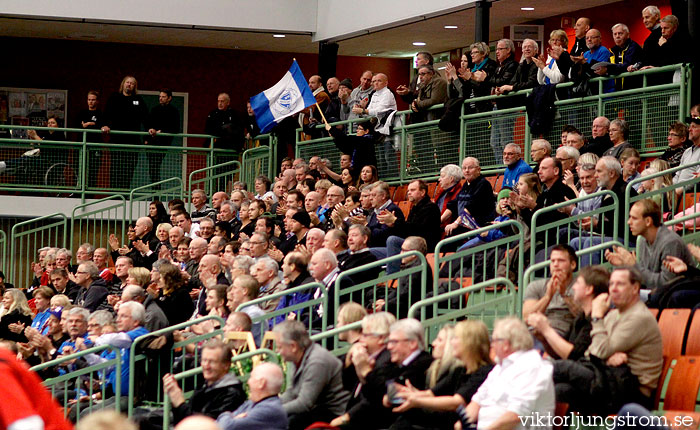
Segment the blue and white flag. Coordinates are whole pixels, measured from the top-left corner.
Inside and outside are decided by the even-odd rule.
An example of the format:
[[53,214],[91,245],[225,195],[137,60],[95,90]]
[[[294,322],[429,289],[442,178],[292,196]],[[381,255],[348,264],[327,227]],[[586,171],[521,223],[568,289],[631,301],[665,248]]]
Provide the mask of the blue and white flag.
[[257,123],[262,133],[266,133],[276,125],[283,119],[292,115],[317,102],[305,79],[295,59],[289,70],[277,84],[270,88],[250,98],[251,106],[255,113]]

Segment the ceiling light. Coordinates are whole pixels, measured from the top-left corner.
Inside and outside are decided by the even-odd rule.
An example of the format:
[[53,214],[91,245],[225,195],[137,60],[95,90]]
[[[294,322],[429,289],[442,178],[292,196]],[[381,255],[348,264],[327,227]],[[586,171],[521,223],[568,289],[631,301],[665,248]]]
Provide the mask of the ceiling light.
[[447,29],[456,29],[459,27],[455,25],[445,25],[444,28]]
[[526,11],[534,11],[534,7],[521,7],[521,10]]
[[287,37],[283,34],[273,34],[273,37],[276,38],[284,38]]
[[416,46],[424,46],[427,44],[424,42],[413,42],[413,45]]

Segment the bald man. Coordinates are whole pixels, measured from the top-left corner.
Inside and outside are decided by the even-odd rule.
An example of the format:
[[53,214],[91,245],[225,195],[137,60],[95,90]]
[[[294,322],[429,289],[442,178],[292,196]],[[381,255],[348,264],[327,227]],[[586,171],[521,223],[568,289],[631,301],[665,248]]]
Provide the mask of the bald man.
[[160,242],[153,232],[153,221],[148,217],[141,217],[136,221],[134,231],[136,237],[133,241],[131,251],[125,255],[132,259],[135,267],[144,267],[150,270],[153,264],[157,259]]
[[[372,77],[371,83],[375,91],[369,104],[365,108],[357,104],[352,110],[353,113],[365,117],[371,116],[378,117],[388,112],[397,110],[397,106],[395,96],[388,88],[388,77],[382,73],[378,73]],[[379,140],[384,140],[384,156],[377,156],[380,166],[380,171],[387,172],[392,169],[396,169],[396,155],[389,137],[390,131],[391,121],[387,120],[383,125],[376,128],[375,132],[381,136]]]

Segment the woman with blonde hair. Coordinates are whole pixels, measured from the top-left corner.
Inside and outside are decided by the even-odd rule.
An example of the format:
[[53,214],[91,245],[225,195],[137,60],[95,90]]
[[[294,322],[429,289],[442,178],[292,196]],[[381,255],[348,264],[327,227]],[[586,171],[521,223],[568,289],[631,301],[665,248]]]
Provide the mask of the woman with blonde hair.
[[151,281],[151,272],[144,267],[133,267],[128,270],[128,274],[126,282],[127,285],[137,285],[143,288],[147,288]]
[[[454,371],[445,373],[430,389],[423,391],[416,390],[408,381],[406,387],[400,389],[396,396],[406,400],[392,411],[400,413],[415,408],[423,408],[422,414],[413,414],[402,416],[392,428],[424,428],[436,429],[451,428],[457,418],[456,412],[458,408],[466,406],[493,368],[493,364],[489,356],[490,344],[488,329],[483,322],[475,320],[467,320],[457,323],[455,327],[443,328],[440,333],[445,333],[445,338],[449,336],[450,350],[444,348],[443,355],[452,354],[455,361],[459,363],[459,367],[453,367]],[[436,367],[449,368],[448,363],[441,363]],[[435,355],[436,342],[433,342]],[[434,369],[432,365],[428,374]],[[439,348],[441,343],[436,339]]]
[[29,307],[26,297],[22,291],[15,288],[6,290],[2,299],[2,310],[0,310],[0,339],[8,340],[18,342],[28,342],[22,330],[18,332],[13,332],[9,326],[17,327],[17,325],[26,327],[31,325],[33,313]]
[[[648,179],[642,182],[639,190],[640,194],[658,190],[673,184],[671,174],[666,174]],[[661,194],[656,194],[649,197],[657,203],[662,210],[662,213],[674,212],[676,205],[676,196],[674,190],[671,189]],[[645,177],[653,175],[669,168],[668,162],[660,159],[656,159],[641,173],[641,177]]]

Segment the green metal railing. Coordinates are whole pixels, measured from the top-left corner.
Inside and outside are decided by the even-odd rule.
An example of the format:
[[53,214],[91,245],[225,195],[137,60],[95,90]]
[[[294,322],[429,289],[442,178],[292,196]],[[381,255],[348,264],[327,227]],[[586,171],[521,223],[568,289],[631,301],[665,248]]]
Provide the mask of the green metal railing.
[[129,193],[129,211],[127,220],[131,221],[139,217],[134,214],[141,214],[148,215],[148,206],[151,201],[157,199],[166,204],[169,200],[177,198],[183,199],[183,191],[184,189],[182,180],[178,177],[174,177],[132,189]]
[[28,288],[34,275],[31,264],[21,264],[21,261],[29,262],[33,261],[39,249],[48,245],[65,248],[67,243],[68,225],[68,218],[63,213],[55,213],[15,224],[11,229],[10,243],[11,247],[9,273],[8,277],[19,288]]
[[[175,369],[179,368],[181,372],[191,368],[199,366],[200,353],[197,345],[206,340],[223,334],[221,329],[200,335],[195,335],[188,337],[181,341],[173,343],[165,352],[167,356],[165,361],[158,359],[154,366],[150,363],[146,354],[142,352],[146,343],[157,337],[163,336],[170,337],[177,330],[183,330],[196,324],[211,320],[223,327],[225,322],[221,317],[211,315],[174,325],[136,338],[131,345],[129,358],[130,362],[128,405],[128,416],[132,416],[137,394],[136,390],[135,371],[138,365],[144,366],[144,373],[149,379],[149,388],[154,388],[155,397],[152,401],[159,405],[163,400],[163,393],[161,375],[168,373],[174,373]],[[196,345],[193,354],[188,354],[186,350],[189,345]],[[161,367],[162,363],[166,366],[165,370]]]
[[[557,114],[551,131],[543,137],[550,141],[555,149],[559,146],[561,129],[568,123],[585,132],[589,131],[594,118],[603,115],[613,118],[623,118],[629,122],[631,129],[631,141],[642,154],[657,152],[665,147],[668,124],[675,120],[684,120],[690,103],[691,65],[672,65],[608,77],[595,78],[591,80],[591,88],[597,92],[593,95],[556,101]],[[396,112],[400,119],[392,137],[399,149],[397,153],[397,170],[391,165],[389,171],[380,169],[380,178],[392,182],[404,182],[417,178],[435,177],[439,175],[439,169],[447,163],[458,163],[465,155],[479,158],[483,171],[493,171],[503,168],[500,152],[491,146],[492,136],[496,129],[507,131],[504,143],[515,142],[522,146],[525,160],[530,162],[530,146],[532,139],[538,136],[531,136],[524,106],[478,113],[466,113],[463,105],[459,133],[451,134],[440,131],[437,126],[438,120],[409,125],[406,120],[411,111]],[[330,137],[325,137],[304,141],[299,139],[302,129],[297,129],[297,157],[308,158],[314,154],[335,161],[341,156]],[[603,83],[610,79],[636,77],[642,80],[643,88],[607,93],[602,92]],[[533,91],[529,89],[507,95],[487,96],[465,100],[465,104],[500,101],[510,97],[523,97]],[[660,85],[647,85],[648,76],[674,72],[681,76],[677,82]],[[367,120],[359,119],[338,122],[333,125],[347,125]],[[376,149],[378,159],[383,158],[383,148],[379,144]],[[561,89],[573,87],[571,82],[556,85]],[[438,105],[432,109],[441,109],[444,105]],[[346,127],[349,133],[352,127]]]
[[[530,263],[534,264],[537,251],[541,249],[545,250],[544,260],[549,259],[548,250],[550,246],[560,243],[563,233],[567,244],[576,238],[582,240],[602,235],[598,233],[605,231],[605,219],[602,215],[612,212],[613,216],[613,239],[620,237],[622,232],[618,231],[620,207],[617,195],[611,191],[603,190],[581,197],[563,202],[539,209],[532,215],[530,231],[532,242],[530,249]],[[612,204],[602,205],[592,211],[568,216],[559,220],[539,225],[539,220],[548,213],[557,212],[563,208],[600,197],[602,202],[606,196],[612,198]],[[598,227],[594,227],[593,222],[587,227],[583,227],[580,223],[595,217],[598,221]]]
[[[311,340],[315,342],[320,342],[332,353],[337,356],[347,353],[351,345],[346,342],[341,341],[338,334],[352,330],[357,330],[361,331],[362,326],[360,321],[355,322],[321,332],[312,335]],[[332,338],[332,342],[327,341]]]
[[[232,364],[241,361],[251,359],[254,357],[261,356],[268,362],[279,364],[279,361],[276,354],[272,351],[268,349],[258,349],[258,350],[245,353],[233,357]],[[169,429],[170,427],[171,403],[168,395],[164,396],[163,413],[163,429]],[[202,374],[202,366],[179,373],[175,374],[172,377],[177,381],[181,381],[187,378],[197,377]],[[186,391],[185,396],[188,397],[191,393]]]
[[261,146],[249,149],[244,152],[242,158],[242,165],[246,167],[244,171],[241,175],[241,180],[247,184],[249,190],[254,190],[254,183],[255,177],[263,175],[266,176],[272,180],[274,177],[275,166],[276,160],[273,156],[273,146]]
[[[121,379],[121,372],[122,360],[120,350],[107,345],[103,345],[72,354],[32,367],[31,371],[38,372],[56,367],[63,367],[92,354],[99,355],[107,351],[115,352],[115,357],[96,364],[87,366],[44,381],[43,384],[63,408],[64,417],[67,417],[71,406],[75,408],[75,418],[78,423],[82,411],[88,409],[92,410],[105,408],[103,401],[99,401],[96,395],[100,394],[99,398],[103,400],[107,398],[107,390],[108,384],[107,375],[113,368],[116,376],[113,389],[115,401],[111,407],[118,412],[120,411]],[[82,403],[87,400],[87,404]]]
[[[491,225],[444,239],[437,244],[434,254],[434,266],[433,280],[434,294],[437,294],[437,288],[443,282],[456,283],[457,288],[463,288],[473,284],[478,284],[486,280],[499,277],[498,266],[503,263],[507,269],[513,266],[517,267],[516,284],[521,285],[521,276],[524,265],[524,253],[525,235],[522,224],[515,220],[509,220],[504,222]],[[468,240],[497,229],[507,233],[505,237],[456,252],[448,253],[446,249],[454,248]],[[460,301],[457,303],[448,302],[448,310],[465,306],[464,302]],[[450,275],[445,278],[440,276],[441,271]],[[442,312],[442,308],[435,311]]]
[[[416,300],[415,293],[420,292],[419,298],[425,297],[427,281],[427,263],[423,254],[416,251],[410,251],[347,270],[340,272],[335,282],[334,295],[334,309],[336,313],[342,303],[351,301],[361,304],[365,309],[375,305],[379,299],[387,299],[390,288],[399,288],[399,284],[405,283],[406,295],[396,294],[396,301],[391,307],[386,303],[384,310],[394,315],[399,319],[405,317],[410,304]],[[413,256],[419,260],[419,264],[413,267],[402,268],[397,272],[390,274],[381,274],[376,278],[365,282],[357,283],[345,288],[341,288],[344,280],[348,279],[352,281],[354,276],[372,270],[379,270],[384,266],[394,262],[400,263],[402,259]],[[420,286],[413,285],[416,281],[413,274],[419,274]],[[336,324],[334,320],[328,324]]]
[[7,240],[6,233],[2,230],[0,230],[0,269],[8,276],[9,273],[7,263]]
[[72,244],[72,249],[77,250],[82,243],[88,242],[96,248],[103,247],[109,249],[108,243],[109,235],[114,234],[123,244],[126,230],[127,205],[123,195],[118,194],[94,201],[78,205],[72,210],[71,217],[70,239]]
[[[660,180],[667,175],[673,175],[678,171],[700,167],[700,161],[676,167],[635,179],[627,184],[625,192],[626,203],[623,209],[624,218],[629,220],[629,213],[632,205],[637,201],[649,198],[654,199],[659,205],[663,214],[670,214],[664,225],[670,227],[675,227],[676,232],[687,242],[697,239],[700,235],[696,219],[700,214],[697,210],[695,205],[700,187],[700,177],[694,177],[686,181],[660,187],[655,190],[647,191],[631,198],[631,190],[638,184],[652,180]],[[687,197],[692,197],[692,205],[687,205],[688,213],[677,218],[672,216],[685,210]],[[625,230],[625,243],[630,243],[629,229]],[[686,226],[686,221],[692,221],[692,227]],[[675,194],[676,190],[682,190],[680,195]],[[672,202],[667,197],[670,193]]]
[[203,189],[208,196],[212,196],[216,192],[230,190],[233,183],[241,173],[241,163],[234,160],[192,171],[189,175],[188,185],[189,189],[186,197],[191,205],[191,198],[192,192],[196,189]]
[[[308,295],[308,300],[293,305],[267,312],[263,315],[252,318],[252,324],[260,324],[261,330],[261,340],[266,331],[272,330],[277,323],[276,320],[280,317],[285,320],[293,312],[295,320],[303,322],[308,329],[310,335],[313,330],[320,329],[325,332],[327,325],[327,311],[322,314],[320,327],[313,324],[316,314],[316,310],[322,305],[324,309],[328,309],[328,301],[327,292],[324,286],[318,282],[314,282],[281,291],[243,303],[237,307],[236,311],[240,311],[247,306],[256,305],[260,306],[272,300],[278,300],[288,295],[297,294],[301,294]],[[320,295],[314,299],[314,295],[317,290],[320,291]]]
[[[491,329],[496,319],[512,315],[519,315],[519,309],[521,304],[516,287],[509,279],[499,277],[469,286],[423,299],[413,304],[409,311],[409,317],[420,319],[427,332],[426,339],[434,339],[442,326],[447,323],[453,323],[464,318],[475,318],[485,322]],[[451,309],[448,304],[457,298],[462,298],[468,295],[468,305]],[[428,318],[419,317],[431,308],[450,309],[438,314],[432,312]],[[447,303],[447,306],[441,306],[440,303]]]

